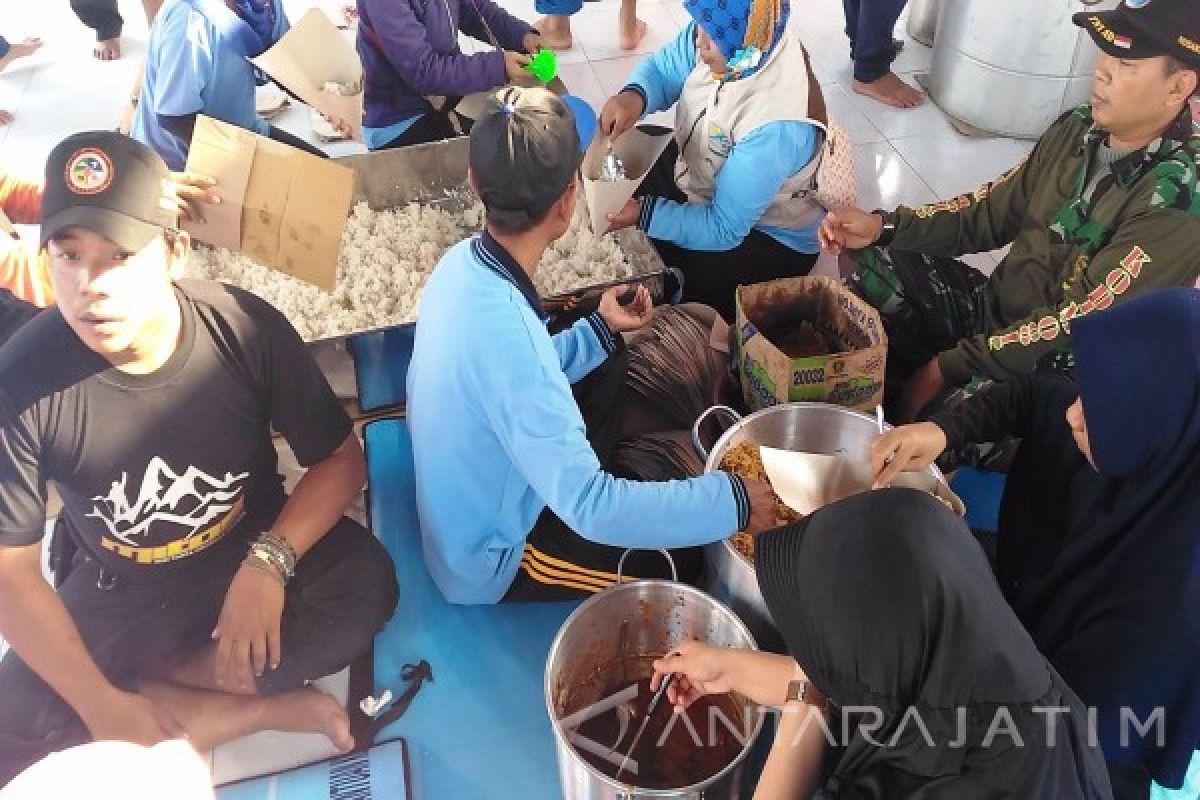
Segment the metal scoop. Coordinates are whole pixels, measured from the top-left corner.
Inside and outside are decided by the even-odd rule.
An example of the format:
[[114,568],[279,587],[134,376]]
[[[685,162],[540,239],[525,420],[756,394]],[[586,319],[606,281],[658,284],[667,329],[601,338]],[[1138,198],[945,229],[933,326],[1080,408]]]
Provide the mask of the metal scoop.
[[648,705],[642,721],[639,726],[630,746],[624,755],[614,778],[619,780],[630,758],[646,729],[650,720],[661,701],[666,696],[667,690],[673,681],[676,673],[670,673],[665,678]]
[[614,151],[610,143],[608,146],[607,152],[602,162],[600,172],[600,180],[607,182],[613,182],[627,179],[627,173],[624,164]]

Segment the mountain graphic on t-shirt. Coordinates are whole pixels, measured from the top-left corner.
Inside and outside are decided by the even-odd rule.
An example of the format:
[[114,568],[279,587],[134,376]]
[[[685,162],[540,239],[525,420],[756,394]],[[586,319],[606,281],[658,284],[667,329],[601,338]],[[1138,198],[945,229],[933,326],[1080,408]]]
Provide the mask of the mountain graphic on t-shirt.
[[123,471],[120,479],[113,483],[107,495],[94,497],[94,510],[87,517],[100,519],[113,537],[130,546],[138,546],[134,539],[141,538],[143,543],[152,532],[157,543],[189,537],[230,511],[241,493],[240,482],[248,477],[248,473],[233,474],[226,471],[224,478],[216,478],[191,465],[180,476],[161,458],[156,456],[149,462],[135,502],[129,503],[127,491],[128,474]]

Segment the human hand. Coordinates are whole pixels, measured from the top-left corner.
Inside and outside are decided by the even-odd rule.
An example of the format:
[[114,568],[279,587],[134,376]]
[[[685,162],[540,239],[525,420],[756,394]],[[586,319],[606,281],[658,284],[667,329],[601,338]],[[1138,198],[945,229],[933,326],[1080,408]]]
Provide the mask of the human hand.
[[683,642],[668,655],[653,662],[654,673],[650,685],[651,691],[657,691],[666,676],[673,673],[675,677],[667,691],[667,700],[676,706],[686,708],[702,696],[728,693],[732,688],[728,675],[726,660],[730,650],[699,642],[689,640]]
[[631,198],[622,208],[607,215],[608,225],[607,232],[613,232],[634,226],[640,217],[641,207],[640,201],[636,198]]
[[532,60],[530,55],[511,51],[504,51],[505,74],[509,82],[517,82],[529,76],[529,74],[525,68]]
[[216,184],[215,179],[207,176],[184,172],[185,173],[172,173],[172,181],[165,201],[176,209],[182,221],[206,222],[201,205],[206,203],[215,205],[221,202],[219,195],[212,189]]
[[151,747],[160,742],[185,736],[185,732],[177,720],[165,710],[144,696],[120,690],[114,687],[111,694],[85,715],[80,714],[93,739],[97,741],[123,741]]
[[601,297],[598,312],[613,333],[617,334],[642,328],[652,319],[654,305],[649,290],[643,285],[638,285],[632,300],[623,306],[619,299],[630,289],[626,284],[607,289]]
[[922,471],[928,468],[947,447],[947,437],[939,426],[930,421],[893,428],[877,438],[871,445],[871,467],[874,478],[873,488],[885,488],[901,471]]
[[899,422],[904,423],[915,422],[922,411],[947,387],[936,356],[931,361],[914,373],[903,395],[899,408]]
[[609,137],[610,141],[614,141],[635,125],[645,112],[645,104],[641,96],[636,92],[624,90],[611,97],[605,104],[602,109],[599,122],[600,131]]
[[543,47],[541,35],[536,30],[532,30],[523,36],[522,45],[525,53],[532,55],[540,51]]
[[750,506],[750,516],[746,531],[754,535],[778,526],[779,520],[776,496],[770,485],[765,481],[744,479]]
[[879,215],[848,206],[828,212],[819,229],[818,236],[822,248],[836,255],[840,255],[844,249],[859,250],[869,246],[876,242],[883,231],[883,220]]
[[273,669],[278,667],[281,657],[281,621],[285,598],[283,581],[255,567],[243,565],[236,574],[227,592],[213,635],[218,644],[214,664],[217,686],[246,689],[253,687],[253,677],[262,675],[268,665]]

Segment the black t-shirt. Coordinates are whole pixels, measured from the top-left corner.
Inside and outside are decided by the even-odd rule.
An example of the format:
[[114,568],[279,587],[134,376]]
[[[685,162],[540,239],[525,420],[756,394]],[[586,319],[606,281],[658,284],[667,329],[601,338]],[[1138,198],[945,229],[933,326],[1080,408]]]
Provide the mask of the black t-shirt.
[[297,333],[278,311],[249,292],[212,282],[184,281],[176,286],[183,322],[179,348],[159,370],[144,376],[122,373],[78,340],[57,309],[40,314],[0,350],[0,546],[25,546],[43,536],[46,482],[53,481],[62,497],[65,515],[81,547],[116,575],[142,580],[177,576],[181,570],[231,562],[244,556],[249,540],[272,525],[286,498],[277,469],[272,427],[285,437],[303,467],[328,457],[351,433],[351,423]]
[[0,347],[17,332],[17,330],[37,314],[38,308],[16,297],[8,290],[0,289]]

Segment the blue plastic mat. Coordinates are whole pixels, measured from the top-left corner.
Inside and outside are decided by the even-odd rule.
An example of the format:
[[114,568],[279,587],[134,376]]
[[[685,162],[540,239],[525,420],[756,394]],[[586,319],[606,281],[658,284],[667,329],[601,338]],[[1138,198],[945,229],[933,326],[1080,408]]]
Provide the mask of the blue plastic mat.
[[554,741],[543,697],[544,666],[549,647],[560,626],[578,603],[562,603],[464,607],[447,604],[429,575],[423,562],[416,509],[411,443],[406,420],[390,419],[370,423],[365,429],[370,491],[369,506],[373,528],[395,559],[400,587],[400,600],[396,615],[375,643],[377,693],[388,687],[396,695],[403,693],[402,666],[425,659],[432,665],[434,680],[423,685],[406,714],[383,732],[381,739],[404,737],[408,742],[414,798],[456,800],[523,800],[560,797]]

